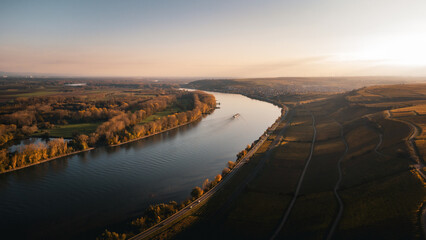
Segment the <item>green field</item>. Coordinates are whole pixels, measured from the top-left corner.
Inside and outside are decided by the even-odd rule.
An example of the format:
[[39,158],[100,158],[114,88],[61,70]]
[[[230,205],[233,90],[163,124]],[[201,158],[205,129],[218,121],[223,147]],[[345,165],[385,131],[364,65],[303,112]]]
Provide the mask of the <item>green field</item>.
[[165,110],[157,112],[149,116],[140,122],[139,124],[144,124],[149,122],[154,121],[163,117],[166,116],[176,113],[188,110],[190,107],[191,102],[186,99],[180,99],[178,103],[176,104],[174,104],[166,108]]
[[[49,133],[50,138],[51,137],[55,137],[72,138],[74,133],[85,134],[89,134],[96,131],[96,128],[102,123],[81,123],[79,124],[78,124],[56,125],[54,128],[45,130]],[[42,131],[40,131],[33,135],[36,136],[40,136],[43,134]]]
[[144,124],[149,122],[154,121],[163,117],[166,116],[176,113],[180,111],[180,108],[176,107],[170,107],[163,111],[161,111],[149,116],[140,122],[139,124]]
[[17,93],[11,94],[7,94],[7,93],[5,94],[10,96],[8,97],[37,97],[50,95],[54,94],[58,94],[61,92],[57,91],[49,91],[41,90],[43,91],[39,91],[29,92],[21,93],[15,94]]

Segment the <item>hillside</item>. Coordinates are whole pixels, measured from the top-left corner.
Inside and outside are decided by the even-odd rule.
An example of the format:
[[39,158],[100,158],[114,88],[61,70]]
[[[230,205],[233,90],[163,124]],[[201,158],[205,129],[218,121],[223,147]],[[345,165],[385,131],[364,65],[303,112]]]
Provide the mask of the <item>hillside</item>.
[[292,92],[293,93],[332,92],[343,92],[352,90],[367,86],[391,84],[397,84],[419,82],[424,82],[426,78],[394,77],[281,77],[277,78],[257,78],[235,79],[223,79],[201,80],[191,82],[185,85],[185,87],[207,90],[213,90],[225,92],[245,93],[254,92],[268,94],[270,98],[275,95]]
[[[426,152],[425,129],[426,84],[401,84],[399,85],[373,86],[338,94],[328,95],[306,101],[302,95],[274,97],[273,101],[278,101],[292,106],[287,119],[269,138],[261,149],[234,178],[228,186],[214,197],[198,211],[163,233],[158,238],[188,239],[200,236],[209,239],[269,239],[275,232],[278,239],[423,239],[423,234],[421,216],[422,208],[426,195],[424,176],[424,156]],[[248,185],[241,185],[252,173],[257,166],[264,166]],[[273,141],[279,139],[278,144],[267,150]]]

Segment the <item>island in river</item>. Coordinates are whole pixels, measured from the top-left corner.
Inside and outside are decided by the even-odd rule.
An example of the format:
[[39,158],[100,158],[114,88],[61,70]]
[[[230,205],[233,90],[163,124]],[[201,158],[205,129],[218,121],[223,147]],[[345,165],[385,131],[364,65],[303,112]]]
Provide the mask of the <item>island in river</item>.
[[[198,91],[190,92],[175,89],[171,86],[162,86],[142,85],[129,87],[127,83],[106,84],[99,82],[90,82],[77,88],[67,83],[55,82],[56,88],[49,87],[50,91],[46,92],[46,83],[39,81],[32,89],[25,88],[24,93],[19,93],[19,88],[29,84],[25,83],[6,82],[2,89],[4,96],[0,109],[0,173],[8,172],[24,168],[72,154],[93,149],[94,147],[107,145],[114,146],[157,134],[192,122],[213,111],[216,105],[216,101],[213,95]],[[27,138],[33,136],[48,138],[53,136],[60,138],[51,140],[46,144],[30,144],[21,147],[15,151],[9,151],[8,145],[14,141]],[[70,137],[71,141],[63,140]],[[38,90],[42,88],[42,93]]]

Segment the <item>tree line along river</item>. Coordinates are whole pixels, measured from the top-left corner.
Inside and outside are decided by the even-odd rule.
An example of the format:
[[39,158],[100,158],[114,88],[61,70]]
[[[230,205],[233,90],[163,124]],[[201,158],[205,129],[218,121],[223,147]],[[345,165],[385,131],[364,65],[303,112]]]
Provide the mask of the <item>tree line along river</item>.
[[[128,221],[142,214],[149,205],[162,202],[185,200],[194,186],[200,186],[205,178],[213,179],[225,166],[228,161],[235,161],[237,153],[258,138],[280,115],[280,109],[272,104],[252,99],[236,94],[213,93],[220,104],[214,112],[201,120],[179,128],[145,139],[115,147],[103,147],[87,152],[55,160],[28,168],[0,175],[0,230],[6,239],[93,239],[106,228]],[[232,117],[237,113],[241,115],[237,118]]]

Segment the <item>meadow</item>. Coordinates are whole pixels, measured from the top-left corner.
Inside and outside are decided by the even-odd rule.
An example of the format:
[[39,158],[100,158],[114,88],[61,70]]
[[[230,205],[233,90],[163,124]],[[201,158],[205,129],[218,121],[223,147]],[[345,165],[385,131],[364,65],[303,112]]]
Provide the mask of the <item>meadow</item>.
[[47,132],[49,137],[52,137],[61,138],[59,137],[71,139],[72,138],[77,134],[84,134],[88,135],[91,133],[95,132],[97,128],[101,123],[76,123],[78,124],[57,125],[50,129],[48,129],[34,133],[32,136],[42,136]]

